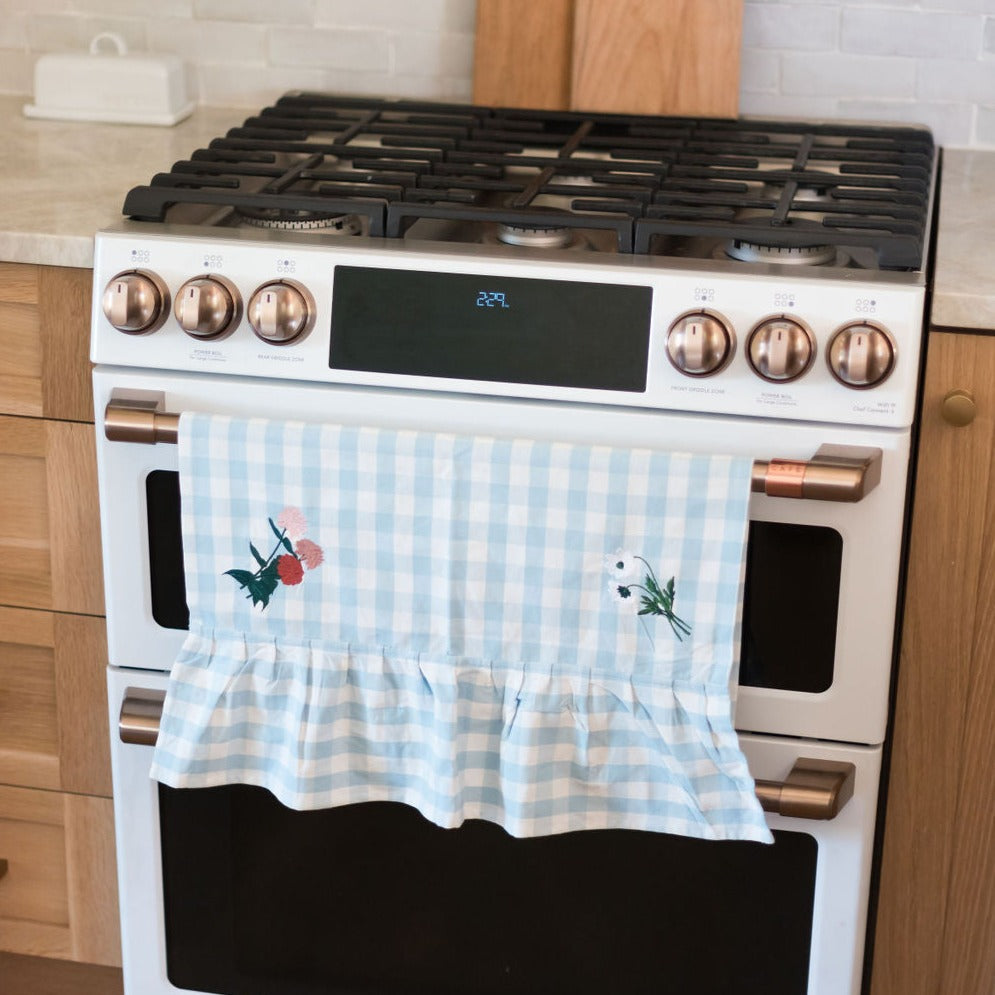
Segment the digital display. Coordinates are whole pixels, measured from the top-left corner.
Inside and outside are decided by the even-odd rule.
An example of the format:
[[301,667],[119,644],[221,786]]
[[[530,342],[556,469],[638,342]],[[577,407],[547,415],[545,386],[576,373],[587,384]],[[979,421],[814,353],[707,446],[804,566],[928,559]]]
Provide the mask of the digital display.
[[345,266],[337,266],[334,276],[329,365],[334,369],[443,378],[635,392],[645,392],[652,298],[650,287],[557,280],[514,278]]

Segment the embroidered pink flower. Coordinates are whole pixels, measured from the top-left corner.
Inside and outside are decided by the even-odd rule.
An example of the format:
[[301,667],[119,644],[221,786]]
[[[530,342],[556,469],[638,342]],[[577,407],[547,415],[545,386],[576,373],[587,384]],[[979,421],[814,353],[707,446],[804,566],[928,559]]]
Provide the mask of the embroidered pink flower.
[[276,567],[279,578],[282,583],[289,586],[300,584],[303,579],[304,571],[300,561],[295,556],[288,554],[284,554],[277,559],[276,563]]
[[282,510],[276,518],[276,522],[279,528],[285,531],[288,538],[293,542],[302,538],[307,528],[307,522],[301,510],[295,507],[288,506]]
[[295,545],[295,551],[300,559],[309,570],[313,570],[323,562],[323,550],[318,544],[308,539],[301,539]]

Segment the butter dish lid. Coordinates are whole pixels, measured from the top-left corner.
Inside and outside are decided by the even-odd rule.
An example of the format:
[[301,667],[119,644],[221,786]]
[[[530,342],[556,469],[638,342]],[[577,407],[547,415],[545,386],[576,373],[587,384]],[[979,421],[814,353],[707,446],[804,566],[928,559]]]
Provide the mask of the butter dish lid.
[[187,91],[184,62],[176,56],[165,54],[130,54],[120,34],[100,33],[91,42],[89,53],[59,53],[40,56],[35,67],[34,104],[24,105],[23,112],[28,117],[53,119],[172,126],[190,115],[195,106]]

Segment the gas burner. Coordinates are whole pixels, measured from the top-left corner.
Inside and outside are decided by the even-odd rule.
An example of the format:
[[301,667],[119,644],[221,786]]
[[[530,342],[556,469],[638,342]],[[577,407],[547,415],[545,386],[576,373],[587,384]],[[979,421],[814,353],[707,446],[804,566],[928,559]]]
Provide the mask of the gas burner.
[[496,240],[506,244],[529,247],[546,248],[575,248],[581,240],[570,228],[548,225],[524,225],[505,223],[498,223],[495,234]]
[[241,222],[254,227],[287,231],[314,231],[326,234],[355,235],[361,232],[361,223],[356,215],[328,215],[307,211],[297,211],[282,209],[256,208],[239,207],[236,213]]
[[846,260],[836,247],[829,245],[817,244],[805,246],[779,246],[734,239],[725,243],[716,253],[717,258],[729,258],[739,261],[753,263],[772,263],[795,266],[817,266],[830,264],[845,265]]

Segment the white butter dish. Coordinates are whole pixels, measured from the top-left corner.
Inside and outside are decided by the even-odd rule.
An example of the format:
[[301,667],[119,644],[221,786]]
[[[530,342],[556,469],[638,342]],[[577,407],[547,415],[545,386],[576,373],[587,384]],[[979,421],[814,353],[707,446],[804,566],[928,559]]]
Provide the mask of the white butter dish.
[[[117,34],[103,33],[92,40],[89,54],[62,53],[40,56],[35,67],[34,103],[23,106],[24,115],[35,118],[171,126],[189,116],[196,106],[187,93],[184,63],[174,55],[129,55],[124,40]],[[107,53],[101,49],[104,41],[112,43],[115,50]]]

